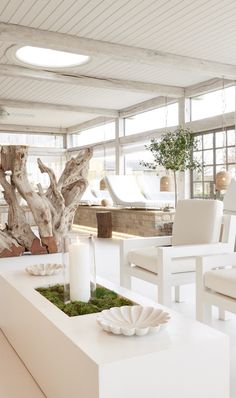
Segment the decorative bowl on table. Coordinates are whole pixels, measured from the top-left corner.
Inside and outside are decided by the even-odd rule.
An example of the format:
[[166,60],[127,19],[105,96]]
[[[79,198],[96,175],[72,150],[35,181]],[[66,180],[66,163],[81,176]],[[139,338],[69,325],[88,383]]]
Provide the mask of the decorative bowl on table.
[[26,267],[25,271],[26,270],[29,274],[36,276],[49,276],[58,273],[64,267],[60,264],[52,263],[49,263],[45,264],[37,264]]
[[126,336],[132,336],[134,335],[141,336],[145,335],[150,332],[156,332],[160,330],[161,326],[169,321],[170,315],[166,312],[161,309],[150,307],[145,307],[138,305],[132,306],[114,307],[108,310],[102,311],[97,317],[97,321],[102,328],[106,331],[115,334],[122,334]]

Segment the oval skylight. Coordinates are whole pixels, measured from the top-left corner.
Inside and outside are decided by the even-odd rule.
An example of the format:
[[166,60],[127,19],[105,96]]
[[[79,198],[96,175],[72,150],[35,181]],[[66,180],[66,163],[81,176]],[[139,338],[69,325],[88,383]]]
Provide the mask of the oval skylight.
[[44,48],[35,47],[31,46],[24,46],[17,49],[15,54],[18,60],[22,61],[21,62],[40,67],[59,68],[77,66],[85,63],[89,61],[90,57],[86,55],[77,54]]

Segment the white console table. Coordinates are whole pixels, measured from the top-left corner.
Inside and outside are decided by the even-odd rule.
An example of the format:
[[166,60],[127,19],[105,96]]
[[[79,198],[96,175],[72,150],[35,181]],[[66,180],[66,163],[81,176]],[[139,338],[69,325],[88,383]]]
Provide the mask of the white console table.
[[[176,312],[169,310],[172,317],[168,325],[158,333],[140,337],[115,336],[104,332],[96,322],[96,314],[87,315],[70,318],[41,296],[34,288],[62,282],[62,275],[47,277],[32,277],[24,271],[25,266],[36,263],[60,261],[60,255],[32,256],[28,255],[18,258],[0,259],[0,327],[32,375],[48,398],[191,398],[229,398],[229,342],[225,335],[205,325],[185,318]],[[104,281],[104,284],[140,304],[157,306],[159,305],[123,289],[119,289]]]

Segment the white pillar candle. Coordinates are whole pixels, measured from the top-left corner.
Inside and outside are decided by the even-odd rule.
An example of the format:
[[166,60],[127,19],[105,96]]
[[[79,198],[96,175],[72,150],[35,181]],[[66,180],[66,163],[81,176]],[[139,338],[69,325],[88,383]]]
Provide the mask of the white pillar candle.
[[88,302],[90,298],[90,270],[89,251],[89,247],[86,243],[77,242],[79,243],[74,243],[69,246],[69,258],[70,280],[70,301],[79,301]]

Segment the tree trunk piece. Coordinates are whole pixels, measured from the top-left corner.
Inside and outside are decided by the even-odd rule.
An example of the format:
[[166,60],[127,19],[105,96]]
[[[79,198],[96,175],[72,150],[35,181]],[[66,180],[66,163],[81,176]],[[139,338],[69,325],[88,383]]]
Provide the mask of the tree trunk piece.
[[103,211],[105,212],[98,212],[96,213],[97,221],[97,237],[100,238],[111,238],[112,236],[112,216],[111,212],[106,211],[108,212]]

